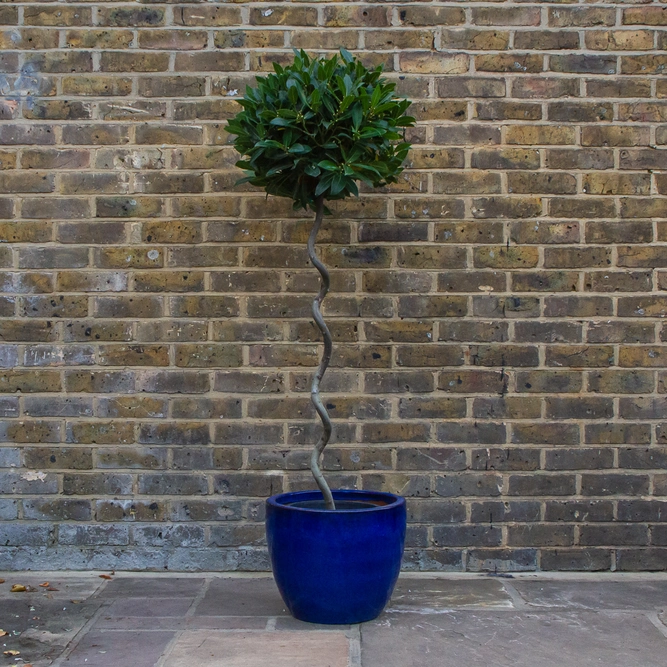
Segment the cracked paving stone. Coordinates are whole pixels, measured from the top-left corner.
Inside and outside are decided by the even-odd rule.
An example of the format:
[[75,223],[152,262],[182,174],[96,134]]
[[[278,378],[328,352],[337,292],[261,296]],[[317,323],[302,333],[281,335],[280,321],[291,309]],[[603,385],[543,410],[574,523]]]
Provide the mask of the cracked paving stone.
[[73,604],[66,600],[45,599],[37,597],[33,594],[29,600],[27,596],[19,599],[3,599],[0,603],[0,625],[9,635],[0,639],[2,650],[20,650],[22,659],[27,663],[38,663],[42,661],[46,664],[60,655],[66,646],[98,609],[101,603],[95,601],[88,601],[81,604]]
[[362,663],[364,667],[458,667],[462,665],[504,667],[560,667],[564,665],[580,667],[664,667],[667,650],[667,640],[645,615],[636,612],[540,611],[520,613],[512,610],[504,611],[443,610],[440,614],[386,613],[376,621],[362,626]]

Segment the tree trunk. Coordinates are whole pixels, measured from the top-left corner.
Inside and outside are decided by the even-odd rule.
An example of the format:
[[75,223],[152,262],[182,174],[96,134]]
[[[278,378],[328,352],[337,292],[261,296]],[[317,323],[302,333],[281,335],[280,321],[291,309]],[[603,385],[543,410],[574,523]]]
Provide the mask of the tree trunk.
[[319,392],[319,386],[331,359],[332,349],[332,337],[320,311],[320,306],[328,292],[330,284],[330,278],[327,269],[317,256],[315,249],[315,242],[324,216],[324,200],[321,195],[317,200],[317,207],[314,225],[308,240],[308,254],[311,261],[320,274],[321,278],[321,285],[319,293],[313,302],[312,311],[314,320],[322,334],[324,342],[324,350],[319,367],[313,378],[311,388],[311,400],[322,422],[323,432],[320,440],[313,450],[310,466],[313,476],[324,498],[326,509],[335,510],[335,505],[331,491],[320,469],[319,463],[324,450],[329,441],[332,431],[332,424],[327,411],[321,400]]

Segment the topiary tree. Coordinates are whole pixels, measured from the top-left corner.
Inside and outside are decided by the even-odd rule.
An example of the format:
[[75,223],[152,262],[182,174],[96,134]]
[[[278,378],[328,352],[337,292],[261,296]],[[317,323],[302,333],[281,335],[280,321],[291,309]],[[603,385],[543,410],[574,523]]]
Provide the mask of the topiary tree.
[[315,213],[315,221],[307,243],[309,257],[321,276],[321,288],[313,303],[313,317],[323,336],[324,350],[319,367],[312,381],[311,399],[323,424],[323,433],[311,456],[311,470],[328,509],[335,509],[332,494],[319,466],[320,458],[331,436],[332,424],[319,395],[319,387],[332,355],[332,338],[319,309],[329,289],[330,281],[327,269],[317,257],[315,243],[325,213],[330,213],[324,202],[358,194],[357,180],[373,188],[396,182],[409,147],[399,129],[414,125],[414,119],[404,114],[411,103],[394,95],[395,84],[381,77],[382,67],[370,70],[342,48],[340,54],[328,59],[311,59],[303,50],[296,51],[293,64],[284,68],[274,63],[275,72],[257,79],[257,88],[248,87],[240,103],[244,109],[228,122],[227,130],[236,137],[233,145],[244,158],[235,164],[247,173],[238,183],[248,182],[265,190],[267,194],[292,198],[294,210],[311,208]]

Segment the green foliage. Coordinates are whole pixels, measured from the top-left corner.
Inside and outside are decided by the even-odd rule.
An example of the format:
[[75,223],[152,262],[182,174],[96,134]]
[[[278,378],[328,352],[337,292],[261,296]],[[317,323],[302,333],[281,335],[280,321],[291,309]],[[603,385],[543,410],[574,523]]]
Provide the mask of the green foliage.
[[228,123],[227,130],[236,136],[234,146],[245,158],[236,165],[246,171],[246,178],[239,180],[264,188],[268,194],[292,198],[295,209],[310,207],[315,210],[315,200],[320,196],[328,200],[345,198],[351,194],[358,195],[357,180],[376,188],[395,181],[410,147],[403,139],[400,129],[414,125],[414,118],[404,115],[411,101],[395,97],[394,84],[381,77],[382,67],[370,70],[342,48],[340,54],[328,59],[311,59],[303,50],[295,52],[294,64],[284,68],[274,63],[275,72],[257,79],[257,88],[247,87],[244,98],[240,100],[243,110]]

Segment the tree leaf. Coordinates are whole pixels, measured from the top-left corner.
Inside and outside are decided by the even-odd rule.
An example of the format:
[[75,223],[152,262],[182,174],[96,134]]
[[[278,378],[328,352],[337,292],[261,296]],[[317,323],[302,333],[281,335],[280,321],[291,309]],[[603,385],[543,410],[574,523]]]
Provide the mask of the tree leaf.
[[318,163],[318,166],[327,171],[331,171],[334,172],[338,170],[338,165],[329,160],[323,160]]
[[271,125],[285,127],[291,127],[292,125],[288,120],[280,117],[274,117],[270,122]]
[[336,195],[342,191],[345,185],[345,181],[344,177],[340,174],[336,173],[333,177],[331,184],[331,194]]
[[312,150],[310,147],[302,144],[296,143],[290,147],[288,152],[294,154],[306,154],[311,152]]
[[352,108],[352,116],[353,126],[357,131],[362,121],[363,111],[361,105],[357,102]]

